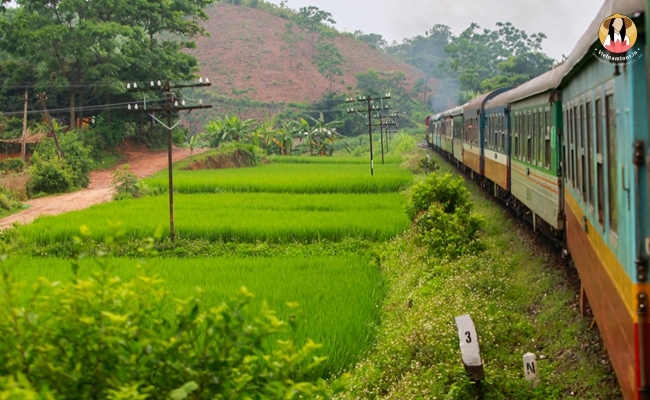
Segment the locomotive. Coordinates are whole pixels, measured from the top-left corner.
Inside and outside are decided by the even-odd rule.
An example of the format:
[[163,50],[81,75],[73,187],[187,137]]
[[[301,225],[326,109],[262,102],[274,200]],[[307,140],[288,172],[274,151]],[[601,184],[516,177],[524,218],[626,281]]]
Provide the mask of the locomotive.
[[[565,255],[571,257],[581,280],[581,299],[589,302],[625,399],[650,399],[650,285],[648,274],[650,251],[650,133],[648,125],[649,103],[650,45],[647,40],[650,24],[645,18],[646,0],[606,0],[597,15],[566,60],[549,71],[516,87],[496,90],[426,119],[426,139],[429,147],[439,152],[531,223],[532,227],[562,244]],[[631,39],[630,48],[620,53],[610,51],[607,27],[617,23],[626,26]]]

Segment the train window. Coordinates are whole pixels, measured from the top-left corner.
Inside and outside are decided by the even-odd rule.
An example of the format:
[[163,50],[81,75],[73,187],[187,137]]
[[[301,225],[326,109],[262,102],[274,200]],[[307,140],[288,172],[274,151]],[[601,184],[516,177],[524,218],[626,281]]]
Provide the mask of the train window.
[[576,108],[575,106],[570,109],[571,137],[571,153],[572,185],[574,189],[578,189],[579,181],[579,174],[577,162],[577,149],[578,143],[577,143],[576,120]]
[[586,138],[587,134],[585,130],[584,118],[585,120],[584,104],[581,104],[579,109],[580,115],[579,125],[580,131],[580,152],[581,174],[581,181],[583,201],[588,202],[587,190],[588,192],[587,181],[587,169],[586,167],[587,159]]
[[545,162],[545,167],[550,170],[551,154],[551,147],[550,143],[551,129],[550,113],[548,109],[546,109],[545,114],[545,128],[546,126],[545,133],[545,158],[544,156]]
[[617,171],[616,126],[616,112],[614,100],[612,94],[606,96],[605,100],[607,112],[606,115],[606,131],[608,149],[607,153],[609,176],[609,188],[608,192],[609,210],[609,220],[610,230],[616,234],[618,231],[618,202],[616,188],[617,190]]
[[526,155],[526,161],[529,162],[531,161],[532,149],[531,126],[532,126],[532,116],[530,112],[527,112],[526,117],[525,133],[526,137],[525,149]]
[[505,154],[506,152],[506,139],[505,141],[506,135],[506,125],[505,116],[503,115],[500,117],[501,121],[501,132],[502,150]]
[[532,116],[531,134],[532,136],[532,148],[531,150],[532,154],[530,158],[531,158],[531,163],[536,164],[536,156],[537,152],[536,151],[538,143],[536,142],[538,141],[537,134],[537,123],[538,121],[537,116],[537,112],[533,109]]
[[567,106],[565,120],[567,140],[567,155],[566,159],[567,169],[567,181],[568,186],[573,186],[573,181],[572,158],[573,139],[572,128],[572,116],[571,109]]
[[543,150],[544,152],[544,114],[541,109],[537,114],[537,164],[541,167],[544,160],[542,157],[544,156]]
[[598,195],[597,198],[598,220],[602,228],[604,224],[604,210],[605,196],[604,167],[603,162],[604,158],[603,153],[604,139],[603,135],[602,116],[603,112],[602,107],[602,100],[598,98],[595,102],[596,111],[595,112],[596,121],[595,125],[596,129],[596,161],[597,191]]
[[585,105],[585,127],[587,154],[587,202],[593,212],[594,207],[594,155],[593,142],[591,138],[592,133],[591,128],[591,102],[588,101]]

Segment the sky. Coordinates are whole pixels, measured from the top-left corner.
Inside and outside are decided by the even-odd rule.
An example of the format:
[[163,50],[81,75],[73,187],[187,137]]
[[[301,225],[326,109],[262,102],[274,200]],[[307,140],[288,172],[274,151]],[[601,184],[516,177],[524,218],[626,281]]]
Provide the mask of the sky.
[[[448,25],[456,37],[474,21],[482,28],[496,30],[496,22],[510,22],[517,28],[523,30],[528,34],[543,32],[549,37],[542,43],[544,53],[557,60],[561,60],[563,54],[568,55],[586,30],[603,4],[603,0],[284,0],[284,6],[297,11],[301,7],[314,6],[332,14],[332,18],[336,21],[335,28],[339,31],[352,33],[358,30],[368,33],[381,34],[390,45],[395,41],[400,44],[404,39],[422,35],[436,24]],[[265,0],[278,6],[283,0]]]

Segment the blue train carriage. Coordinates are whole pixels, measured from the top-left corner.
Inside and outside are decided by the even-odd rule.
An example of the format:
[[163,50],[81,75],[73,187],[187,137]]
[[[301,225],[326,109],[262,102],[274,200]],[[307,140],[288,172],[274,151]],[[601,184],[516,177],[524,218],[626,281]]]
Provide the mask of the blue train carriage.
[[469,169],[473,179],[475,175],[484,176],[484,166],[482,161],[483,155],[483,144],[484,138],[483,134],[485,125],[485,106],[486,102],[495,96],[509,89],[509,88],[495,90],[482,95],[470,101],[464,106],[463,115],[464,122],[463,141],[463,157],[464,163]]
[[483,185],[497,197],[505,201],[508,200],[510,191],[510,155],[511,131],[509,106],[507,102],[509,98],[509,92],[505,92],[487,101],[485,105],[485,119],[483,147],[484,147],[483,158],[485,181]]
[[463,118],[463,111],[465,104],[451,109],[450,113],[450,117],[452,120],[452,149],[453,159],[457,167],[461,167],[463,164],[463,131],[464,127]]
[[531,223],[535,231],[540,231],[551,238],[562,239],[564,224],[563,201],[561,174],[561,157],[562,153],[560,135],[562,124],[562,104],[560,92],[556,90],[563,76],[564,64],[559,66],[513,89],[506,93],[510,108],[511,133],[510,160],[510,182],[511,198],[507,201],[516,211]]
[[[647,54],[633,55],[644,51],[646,33],[644,24],[645,0],[607,0],[583,37],[565,63],[567,70],[561,84],[564,105],[565,199],[567,245],[580,276],[583,293],[589,301],[625,399],[650,399],[650,335],[648,267],[650,228],[648,213],[648,147],[650,140],[648,129]],[[633,56],[630,62],[599,58],[596,49],[603,49],[597,33],[604,20],[616,13],[623,15],[628,37],[637,42],[626,54]]]

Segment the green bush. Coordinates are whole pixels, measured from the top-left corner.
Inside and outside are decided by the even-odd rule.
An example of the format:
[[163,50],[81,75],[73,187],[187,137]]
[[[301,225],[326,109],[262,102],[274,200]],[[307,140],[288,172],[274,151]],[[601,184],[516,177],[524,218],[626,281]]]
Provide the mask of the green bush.
[[426,245],[433,256],[454,258],[482,248],[477,235],[484,222],[482,218],[471,213],[473,205],[470,200],[470,195],[461,177],[454,177],[450,174],[441,175],[432,173],[425,181],[420,182],[412,187],[405,208],[407,214],[413,223],[420,243]]
[[0,161],[0,170],[4,172],[22,172],[25,167],[25,162],[20,158],[9,158]]
[[86,187],[89,183],[89,173],[93,164],[90,154],[92,149],[83,143],[78,132],[73,131],[59,136],[60,145],[64,158],[60,160],[53,138],[47,138],[40,143],[30,160],[28,190],[31,195],[38,193],[54,193],[65,192],[77,187]]
[[[305,375],[322,361],[311,353],[320,346],[310,341],[300,347],[291,338],[296,326],[293,318],[286,322],[279,320],[272,311],[264,307],[258,315],[251,315],[247,308],[253,296],[243,288],[237,298],[210,308],[204,305],[201,293],[182,300],[171,300],[157,277],[151,276],[139,264],[137,276],[128,282],[112,275],[106,258],[97,267],[87,270],[77,259],[72,264],[74,276],[70,282],[51,282],[43,278],[25,294],[25,286],[12,280],[7,262],[2,261],[0,289],[0,398],[40,398],[36,393],[47,394],[52,398],[71,399],[101,398],[158,399],[233,399],[256,398],[284,399],[295,398],[329,398],[332,391],[322,379],[314,383],[302,380]],[[278,340],[278,350],[268,351],[266,344],[271,340]],[[28,297],[26,301],[16,300]]]
[[36,152],[30,160],[31,165],[28,170],[30,177],[27,186],[27,190],[30,196],[40,193],[59,193],[69,191],[73,185],[72,173],[68,165],[63,160],[57,159],[44,159]]
[[114,200],[120,200],[143,197],[149,195],[151,191],[150,187],[144,183],[138,180],[138,177],[130,171],[130,166],[127,164],[123,164],[112,173],[112,183],[115,188],[115,193],[113,197]]

